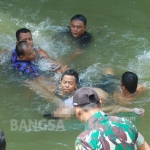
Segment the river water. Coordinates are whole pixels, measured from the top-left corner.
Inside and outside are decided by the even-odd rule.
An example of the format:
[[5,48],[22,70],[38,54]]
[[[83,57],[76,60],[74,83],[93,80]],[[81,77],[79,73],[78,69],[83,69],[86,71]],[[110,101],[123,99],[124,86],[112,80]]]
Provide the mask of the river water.
[[[101,76],[102,71],[108,67],[113,67],[118,77],[125,71],[134,71],[139,77],[139,82],[148,88],[149,92],[150,81],[149,72],[150,65],[149,61],[150,57],[150,21],[149,17],[150,11],[150,1],[146,0],[96,0],[92,1],[78,0],[26,0],[22,1],[18,0],[1,0],[0,3],[0,59],[0,92],[1,97],[0,114],[0,128],[4,130],[7,141],[7,150],[25,149],[40,150],[42,149],[47,150],[49,149],[54,150],[69,150],[73,149],[76,136],[83,130],[83,126],[76,121],[75,117],[71,120],[63,122],[60,120],[51,122],[48,120],[41,120],[44,119],[42,115],[49,105],[44,98],[39,97],[35,92],[24,86],[24,77],[13,70],[10,64],[11,51],[14,49],[16,43],[15,34],[16,30],[23,27],[29,28],[32,31],[35,47],[40,47],[44,49],[53,57],[62,62],[64,62],[71,54],[75,49],[73,45],[64,39],[56,42],[53,38],[55,34],[69,25],[71,17],[76,14],[84,14],[87,18],[88,22],[88,26],[87,30],[93,35],[93,41],[90,46],[73,61],[67,66],[73,68],[80,73],[80,77],[93,82],[97,82],[99,76]],[[121,116],[125,116],[136,124],[137,128],[145,138],[146,141],[150,143],[150,134],[149,129],[150,119],[149,98],[150,94],[147,91],[146,94],[142,96],[134,102],[133,106],[145,108],[146,112],[143,118],[131,113],[123,114],[118,114]],[[39,66],[44,70],[44,65]],[[3,54],[7,48],[7,53]],[[33,122],[34,126],[31,125]]]

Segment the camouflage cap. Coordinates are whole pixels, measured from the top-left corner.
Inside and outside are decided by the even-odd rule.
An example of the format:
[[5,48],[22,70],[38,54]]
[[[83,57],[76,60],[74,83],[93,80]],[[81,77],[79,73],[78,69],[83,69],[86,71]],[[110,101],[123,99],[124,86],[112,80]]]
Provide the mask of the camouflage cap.
[[84,105],[95,102],[98,102],[100,99],[97,94],[95,90],[90,87],[84,87],[79,89],[74,93],[73,98],[73,105],[75,106]]

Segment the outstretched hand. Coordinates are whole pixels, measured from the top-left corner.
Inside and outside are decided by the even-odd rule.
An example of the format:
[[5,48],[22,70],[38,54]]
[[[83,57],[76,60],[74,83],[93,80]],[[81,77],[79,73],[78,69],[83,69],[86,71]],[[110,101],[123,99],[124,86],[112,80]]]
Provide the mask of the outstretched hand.
[[42,57],[46,58],[46,59],[50,60],[51,65],[52,64],[50,68],[51,71],[55,71],[62,74],[64,72],[69,69],[67,66],[68,65],[62,65],[61,63],[57,62],[50,58],[50,57],[47,53],[47,52],[40,48],[38,48],[38,54]]
[[63,74],[65,71],[69,69],[66,64],[65,66],[61,65],[61,66],[56,72]]
[[143,108],[134,108],[133,111],[134,109],[134,113],[139,115],[142,116],[144,115],[145,111]]

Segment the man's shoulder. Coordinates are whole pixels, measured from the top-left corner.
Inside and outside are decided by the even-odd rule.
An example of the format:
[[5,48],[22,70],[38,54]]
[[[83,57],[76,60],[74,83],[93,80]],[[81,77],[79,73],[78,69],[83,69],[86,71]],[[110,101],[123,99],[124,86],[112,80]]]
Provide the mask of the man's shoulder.
[[[99,117],[93,116],[95,117],[93,120],[93,117],[88,124],[87,130],[86,130],[78,136],[82,138],[86,135],[88,135],[92,137],[96,135],[99,135],[99,138],[103,137],[103,135],[113,133],[115,136],[115,133],[118,137],[124,134],[125,135],[128,137],[130,137],[134,139],[136,134],[137,134],[137,130],[134,124],[131,123],[128,119],[121,117],[114,116],[110,116],[104,115],[103,117]],[[116,132],[116,131],[120,131],[120,134]],[[94,121],[93,124],[91,121]]]
[[36,67],[32,62],[24,61],[17,61],[14,63],[14,67],[17,69],[18,69],[19,72],[26,73],[29,75],[30,75],[31,78],[33,78],[37,77],[41,75],[37,68]]
[[15,66],[19,69],[25,68],[23,69],[28,69],[28,67],[32,67],[32,64],[29,62],[28,61],[16,60],[17,61],[13,62]]
[[116,124],[119,128],[121,125],[121,129],[122,128],[127,126],[133,128],[131,127],[135,127],[134,123],[133,125],[132,123],[129,119],[128,121],[128,118],[115,116],[108,116],[109,123],[110,122],[112,122],[112,124]]
[[138,133],[138,132],[134,124],[129,120],[128,119],[128,118],[113,116],[109,116],[110,123],[109,121],[108,124],[110,124],[112,129],[112,132],[116,135],[118,136],[116,137],[123,137],[123,136],[127,138],[127,139],[131,139],[132,141],[136,141]]
[[83,35],[80,36],[83,38],[92,38],[92,36],[89,32],[85,31]]
[[12,52],[13,53],[11,54],[16,53],[16,49],[15,48]]
[[16,50],[15,48],[12,52],[11,61],[13,63],[15,63],[17,60],[18,55],[17,54]]
[[137,89],[138,95],[140,92],[140,95],[142,91],[143,92],[147,91],[147,88],[140,84],[138,84]]
[[[79,148],[95,149],[100,149],[109,146],[107,147],[112,147],[112,146],[117,148],[122,147],[123,144],[126,140],[130,144],[135,141],[136,141],[138,133],[135,127],[135,126],[132,125],[132,123],[124,118],[122,118],[114,116],[107,117],[100,122],[98,120],[90,127],[86,130],[81,133],[76,139],[75,146]],[[105,141],[105,143],[101,143],[101,141]],[[131,146],[133,147],[136,145],[134,144]],[[121,140],[123,142],[120,142],[120,138]]]
[[87,47],[92,41],[92,39],[93,39],[91,34],[86,31],[85,30],[84,34],[81,35],[81,36],[76,39],[77,42],[81,48]]

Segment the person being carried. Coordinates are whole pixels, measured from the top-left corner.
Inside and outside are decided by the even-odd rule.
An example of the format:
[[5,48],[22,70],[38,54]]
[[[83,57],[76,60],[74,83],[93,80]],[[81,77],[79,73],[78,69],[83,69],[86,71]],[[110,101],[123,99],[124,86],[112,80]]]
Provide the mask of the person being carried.
[[[56,71],[56,70],[58,71],[59,69],[59,72],[62,72],[66,70],[66,66],[65,68],[63,65],[61,69],[61,65],[58,63],[52,60],[48,54],[43,49],[39,48],[38,49],[34,48],[33,40],[32,35],[30,30],[26,28],[22,28],[16,31],[16,40],[17,38],[16,44],[17,44],[22,41],[26,41],[33,49],[35,54],[35,59],[33,59],[37,61],[40,60],[42,58],[48,59],[50,64],[51,64],[49,70],[52,71]],[[12,54],[11,61],[11,63],[15,63],[16,62],[18,58],[18,53],[17,55],[16,49],[15,49]]]
[[[61,84],[55,91],[56,96],[60,97],[63,101],[62,105],[55,111],[53,115],[51,112],[46,112],[44,115],[44,117],[52,118],[59,117],[70,117],[73,113],[74,115],[73,98],[72,100],[74,92],[80,87],[77,85],[83,86],[79,84],[79,77],[78,73],[74,70],[72,69],[68,69],[70,70],[66,70],[62,75],[61,80]],[[144,109],[134,108],[128,108],[120,106],[117,112],[115,113],[124,112],[132,112],[136,114],[143,115],[144,115]],[[109,96],[106,92],[99,88],[92,88],[97,91],[98,96],[102,99],[103,103],[105,103],[105,99]],[[105,107],[104,108],[105,110]]]
[[61,84],[57,87],[56,87],[54,91],[55,95],[55,96],[59,97],[62,101],[63,102],[54,112],[48,111],[47,110],[44,114],[44,117],[49,118],[66,117],[64,118],[70,117],[73,113],[72,97],[74,93],[78,87],[79,78],[78,74],[75,70],[71,69],[67,70],[62,74],[61,79]]
[[[33,87],[33,89],[36,88],[36,92],[40,90],[38,89],[44,89],[44,92],[47,91],[51,94],[53,95],[53,89],[57,87],[57,81],[56,81],[51,77],[52,78],[48,78],[44,77],[33,63],[33,62],[36,58],[36,56],[35,52],[33,48],[28,42],[24,41],[20,41],[16,46],[16,52],[18,57],[17,58],[13,63],[14,68],[15,68],[20,72],[26,74],[31,77],[32,80],[26,80],[24,84],[27,85],[31,85],[28,87]],[[56,102],[60,103],[63,102],[59,99],[55,99]],[[49,85],[51,89],[49,91]]]
[[120,149],[118,150],[131,149],[146,150],[150,150],[150,148],[146,141],[145,141],[143,136],[139,133],[135,126],[131,122],[124,118],[113,116],[107,116],[102,110],[101,112],[102,106],[101,100],[97,95],[96,91],[89,87],[83,87],[76,91],[74,95],[73,96],[73,104],[75,108],[76,117],[82,122],[85,124],[85,130],[76,138],[75,143],[75,149],[81,150],[84,149],[92,150],[93,149],[102,150],[104,149],[111,150]]

